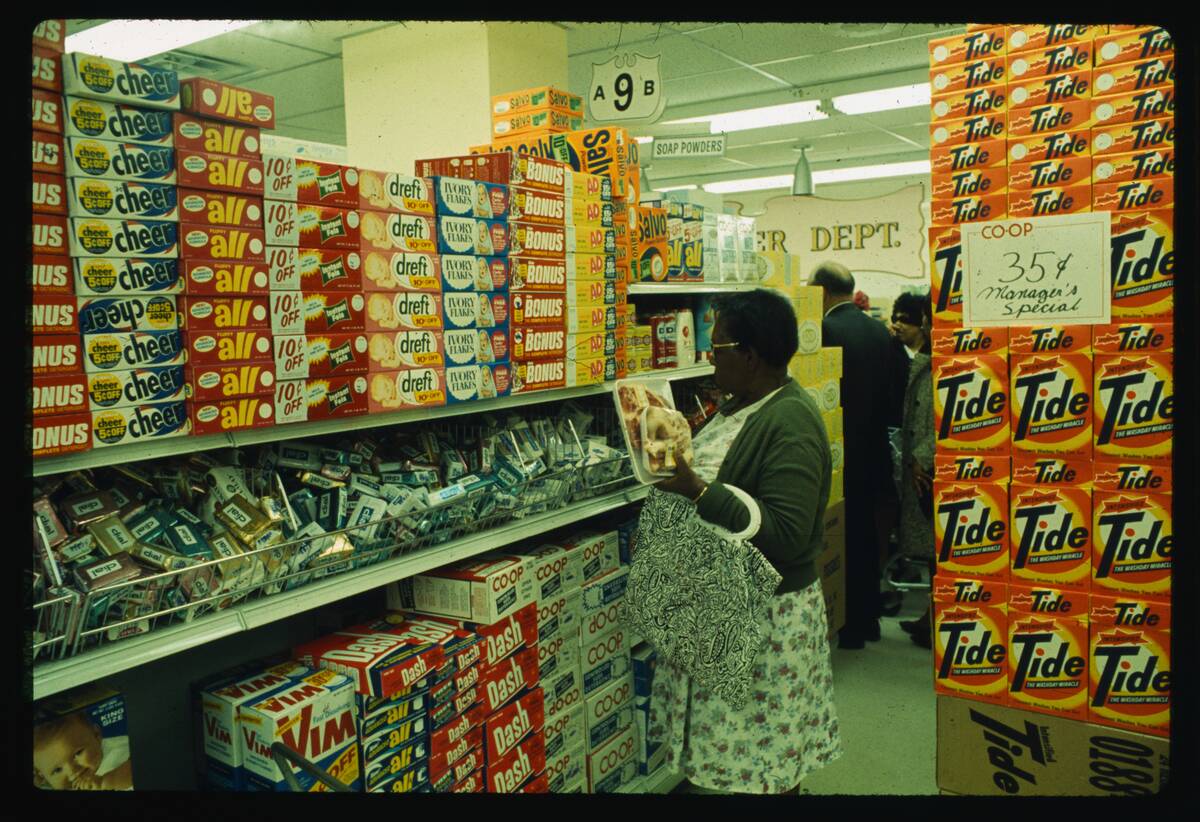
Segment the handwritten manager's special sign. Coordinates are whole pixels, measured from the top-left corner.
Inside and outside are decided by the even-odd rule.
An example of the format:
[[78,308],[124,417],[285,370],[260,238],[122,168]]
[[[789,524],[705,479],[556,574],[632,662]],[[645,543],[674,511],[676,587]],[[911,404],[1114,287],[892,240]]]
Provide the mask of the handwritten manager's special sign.
[[1111,309],[1110,263],[1110,212],[1098,212],[1047,217],[1014,219],[962,225],[963,277],[963,326],[995,326],[1041,324],[1109,324]]

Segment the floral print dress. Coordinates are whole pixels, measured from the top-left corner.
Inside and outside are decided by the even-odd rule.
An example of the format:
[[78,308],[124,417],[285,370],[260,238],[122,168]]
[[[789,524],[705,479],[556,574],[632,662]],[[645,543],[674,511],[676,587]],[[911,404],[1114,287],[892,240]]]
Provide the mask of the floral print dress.
[[[819,579],[805,589],[772,597],[769,610],[760,616],[768,638],[754,666],[750,695],[745,705],[738,710],[663,661],[657,667],[652,688],[648,737],[666,744],[668,765],[682,772],[693,785],[713,791],[756,794],[776,794],[790,791],[812,772],[837,759],[843,753],[834,703],[828,627]],[[721,462],[748,417],[771,397],[767,397],[733,414],[716,417],[695,437],[693,471],[708,483],[714,481]]]

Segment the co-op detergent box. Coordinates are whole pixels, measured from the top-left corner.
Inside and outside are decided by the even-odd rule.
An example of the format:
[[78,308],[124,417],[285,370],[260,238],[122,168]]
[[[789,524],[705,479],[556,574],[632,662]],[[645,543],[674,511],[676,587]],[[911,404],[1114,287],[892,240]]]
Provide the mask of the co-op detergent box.
[[1167,599],[1093,593],[1091,597],[1090,626],[1089,722],[1166,737],[1170,734],[1171,672],[1171,607]]
[[1008,548],[1009,494],[1007,484],[934,480],[933,488],[933,507],[938,573],[1007,581],[1009,574]]
[[154,404],[145,404],[96,412],[92,416],[92,448],[156,441],[172,437],[184,436],[191,433],[191,423],[187,410],[187,402],[178,401]]
[[[238,708],[238,715],[243,734],[240,742],[248,789],[285,792],[290,789],[271,752],[272,745],[280,742],[353,790],[362,790],[362,775],[355,718],[353,683],[351,677],[326,670],[315,672],[284,688]],[[329,788],[307,772],[289,764],[293,775],[306,792],[326,792]]]
[[418,611],[486,624],[494,623],[534,601],[534,581],[526,574],[526,565],[522,560],[510,557],[465,562],[418,575],[406,581],[411,587],[413,609]]
[[1142,596],[1169,597],[1172,586],[1172,556],[1174,544],[1172,514],[1173,495],[1164,493],[1147,493],[1142,490],[1118,491],[1098,490],[1093,493],[1093,518],[1091,564],[1091,588],[1094,593],[1119,592]]
[[180,83],[176,72],[135,62],[127,63],[77,52],[62,55],[62,89],[65,94],[92,98],[105,101],[130,103],[151,108],[179,110],[180,106]]
[[1174,210],[1126,212],[1113,215],[1111,226],[1112,321],[1159,318],[1168,319],[1173,316],[1174,275],[1175,271],[1174,236]]
[[1173,393],[1173,353],[1140,352],[1133,354],[1095,356],[1094,422],[1094,453],[1097,458],[1133,458],[1169,462],[1172,452],[1174,398]]
[[1009,396],[1008,362],[1002,357],[989,354],[933,358],[934,412],[938,448],[979,453],[1006,454],[1010,449]]
[[1009,534],[1010,581],[1014,584],[1044,584],[1086,593],[1090,586],[1092,543],[1092,497],[1088,488],[1049,485],[1027,486],[1013,483],[1010,490],[1011,508]]
[[1009,588],[1008,611],[1009,622],[1007,655],[1009,668],[1007,702],[1010,706],[1085,721],[1088,713],[1089,656],[1090,652],[1088,618],[1089,598],[1087,593],[1037,585],[1030,586],[1013,584]]
[[1074,353],[1026,354],[1013,352],[1010,358],[1011,442],[1013,453],[1020,451],[1042,454],[1066,455],[1090,459],[1092,454],[1092,414],[1093,364],[1091,355]]
[[940,573],[933,580],[934,664],[935,692],[1006,705],[1008,680],[1008,585],[1002,582],[957,577]]

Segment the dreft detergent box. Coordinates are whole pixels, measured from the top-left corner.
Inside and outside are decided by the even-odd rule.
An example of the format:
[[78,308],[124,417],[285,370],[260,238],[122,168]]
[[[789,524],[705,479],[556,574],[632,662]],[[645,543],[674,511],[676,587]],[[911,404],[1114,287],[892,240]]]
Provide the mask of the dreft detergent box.
[[1164,493],[1148,493],[1136,491],[1097,491],[1093,495],[1093,520],[1091,562],[1091,588],[1094,593],[1118,592],[1141,596],[1169,597],[1171,592],[1172,556],[1174,546],[1172,512],[1173,495]]
[[1006,705],[1008,681],[1008,587],[1005,583],[948,576],[938,573],[933,581],[934,652],[935,692]]
[[1015,484],[1011,487],[1010,546],[1010,579],[1015,585],[1036,583],[1085,592],[1091,587],[1092,501],[1090,489],[1061,486],[1044,486],[1032,487]]
[[1009,674],[1007,699],[1009,705],[1086,722],[1088,711],[1089,656],[1090,652],[1088,622],[1089,598],[1086,592],[1014,584],[1010,586],[1008,605],[1009,626],[1008,641]]
[[973,356],[933,358],[934,410],[938,449],[1004,454],[1010,451],[1009,398],[1008,362],[1002,357],[985,354]]
[[945,482],[935,480],[933,486],[933,501],[938,573],[1007,581],[1009,576],[1008,507],[1008,484]]
[[1095,593],[1091,596],[1090,629],[1089,722],[1166,737],[1170,733],[1171,659],[1170,603],[1166,600]]

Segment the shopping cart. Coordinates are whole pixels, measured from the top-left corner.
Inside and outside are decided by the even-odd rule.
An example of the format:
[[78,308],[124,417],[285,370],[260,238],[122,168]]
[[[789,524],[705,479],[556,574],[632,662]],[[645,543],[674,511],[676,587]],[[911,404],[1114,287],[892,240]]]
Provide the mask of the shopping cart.
[[293,772],[291,765],[299,768],[305,773],[317,780],[333,792],[353,792],[349,786],[335,779],[324,770],[314,765],[305,758],[280,742],[276,742],[271,747],[272,757],[288,785],[289,790],[293,792],[307,792]]

